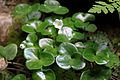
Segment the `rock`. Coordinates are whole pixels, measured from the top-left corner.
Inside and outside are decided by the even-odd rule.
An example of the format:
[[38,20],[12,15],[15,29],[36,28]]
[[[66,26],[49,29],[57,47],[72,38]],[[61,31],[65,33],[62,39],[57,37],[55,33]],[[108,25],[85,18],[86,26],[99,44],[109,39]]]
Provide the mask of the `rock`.
[[6,8],[2,7],[0,7],[0,43],[2,43],[2,45],[5,41],[9,33],[9,27],[12,26],[13,22],[12,16],[10,14],[10,10]]
[[8,65],[7,60],[3,58],[0,58],[0,72],[5,69]]

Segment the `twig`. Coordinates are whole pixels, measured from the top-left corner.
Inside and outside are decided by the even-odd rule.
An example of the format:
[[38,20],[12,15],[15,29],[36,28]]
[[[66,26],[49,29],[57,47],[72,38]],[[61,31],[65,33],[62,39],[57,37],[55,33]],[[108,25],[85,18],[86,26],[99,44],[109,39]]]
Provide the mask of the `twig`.
[[26,73],[26,71],[23,71],[19,69],[11,68],[7,68],[7,70],[13,70],[22,72]]
[[24,67],[25,66],[19,63],[13,62],[8,62],[8,64],[10,64],[22,66]]

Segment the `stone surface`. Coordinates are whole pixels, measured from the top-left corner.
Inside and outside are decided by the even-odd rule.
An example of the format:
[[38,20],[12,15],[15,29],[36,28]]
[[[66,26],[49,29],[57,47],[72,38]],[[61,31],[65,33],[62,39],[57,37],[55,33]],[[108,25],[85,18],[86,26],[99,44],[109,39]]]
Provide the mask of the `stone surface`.
[[8,66],[7,62],[8,61],[3,58],[0,58],[0,72],[6,68]]
[[5,42],[6,39],[9,33],[9,27],[12,26],[13,20],[11,15],[10,14],[10,10],[6,8],[2,7],[0,7],[0,44]]

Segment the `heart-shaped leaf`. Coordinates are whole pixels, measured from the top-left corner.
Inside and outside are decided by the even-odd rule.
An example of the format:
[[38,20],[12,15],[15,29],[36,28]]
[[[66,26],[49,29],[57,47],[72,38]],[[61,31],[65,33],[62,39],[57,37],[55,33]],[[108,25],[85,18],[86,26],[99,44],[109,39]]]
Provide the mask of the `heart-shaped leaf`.
[[83,72],[80,78],[80,80],[89,80],[87,79],[92,80],[109,80],[110,76],[111,78],[112,71],[109,69],[103,68],[105,67],[98,66],[100,67],[96,67],[90,70],[87,70]]
[[56,77],[53,71],[51,70],[47,70],[43,72],[42,71],[38,71],[32,74],[32,76],[33,80],[56,80]]
[[12,60],[16,57],[17,51],[17,45],[15,44],[10,44],[5,47],[0,47],[0,50],[1,54],[0,52],[1,56],[2,56],[6,59],[8,60]]
[[80,54],[76,53],[72,56],[68,55],[58,55],[56,58],[56,62],[58,65],[60,67],[64,69],[70,69],[71,67],[76,70],[79,70],[84,68],[86,64],[83,60],[83,58]]
[[15,76],[10,80],[26,80],[26,76],[23,74],[19,74]]
[[51,54],[43,52],[45,53],[39,53],[39,50],[34,47],[29,47],[31,48],[26,48],[24,51],[24,55],[27,60],[26,63],[27,68],[31,70],[34,69],[39,69],[43,67],[41,66],[48,66],[54,63],[54,56]]
[[75,47],[76,46],[71,43],[65,42],[61,44],[59,48],[59,53],[62,55],[58,55],[56,58],[56,62],[58,65],[60,67],[64,69],[68,69],[72,67],[72,68],[77,70],[82,69],[84,68],[86,64],[85,63],[83,60],[83,57],[79,54],[78,53],[78,49]]

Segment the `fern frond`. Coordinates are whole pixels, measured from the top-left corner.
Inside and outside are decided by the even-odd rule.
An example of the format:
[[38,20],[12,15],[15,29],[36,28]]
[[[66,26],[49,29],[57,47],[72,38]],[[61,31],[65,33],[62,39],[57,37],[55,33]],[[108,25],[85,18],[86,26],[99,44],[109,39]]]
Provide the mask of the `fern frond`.
[[106,2],[102,1],[98,1],[94,2],[98,4],[97,5],[93,5],[93,7],[87,12],[94,13],[98,13],[98,14],[102,12],[103,11],[106,15],[108,12],[112,13],[116,10],[114,9],[118,10],[119,13],[120,11],[120,0],[107,0],[111,3],[107,4]]

